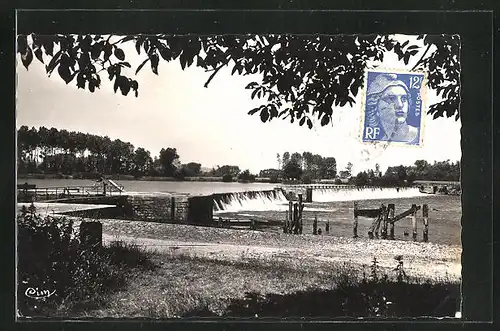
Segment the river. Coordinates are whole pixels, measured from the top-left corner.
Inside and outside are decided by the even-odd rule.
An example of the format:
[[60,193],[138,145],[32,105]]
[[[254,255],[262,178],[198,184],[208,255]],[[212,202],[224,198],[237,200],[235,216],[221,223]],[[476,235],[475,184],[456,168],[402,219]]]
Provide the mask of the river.
[[[226,193],[252,191],[258,191],[271,190],[279,184],[263,183],[242,183],[234,182],[230,183],[218,182],[200,182],[178,181],[151,181],[129,180],[116,180],[115,182],[124,186],[125,192],[134,193],[140,192],[149,193],[181,193],[195,195],[206,195],[216,193]],[[91,186],[97,183],[93,180],[79,179],[19,179],[17,184],[22,184],[26,182],[30,184],[35,184],[38,188],[76,186]]]

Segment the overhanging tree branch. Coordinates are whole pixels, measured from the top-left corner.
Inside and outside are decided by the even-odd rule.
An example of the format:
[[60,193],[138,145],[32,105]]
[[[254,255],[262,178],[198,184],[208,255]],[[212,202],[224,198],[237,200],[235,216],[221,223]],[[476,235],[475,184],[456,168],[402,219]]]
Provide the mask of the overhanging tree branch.
[[207,81],[205,82],[204,86],[206,89],[211,81],[220,70],[223,67],[228,64],[228,62],[224,62],[226,63],[223,63],[215,69],[214,70]]
[[421,57],[414,66],[411,70],[415,70],[418,66],[423,60],[430,48],[431,48],[432,44],[429,44],[425,50]]

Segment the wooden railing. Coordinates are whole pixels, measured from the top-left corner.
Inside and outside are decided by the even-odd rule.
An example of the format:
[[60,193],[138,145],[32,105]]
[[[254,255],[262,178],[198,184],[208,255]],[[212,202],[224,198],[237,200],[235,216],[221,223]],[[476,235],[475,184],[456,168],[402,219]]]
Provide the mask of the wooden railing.
[[17,186],[18,192],[18,201],[26,202],[35,201],[45,201],[69,198],[73,197],[96,196],[100,196],[120,194],[122,193],[117,190],[113,190],[110,186],[106,187],[106,193],[102,185],[82,186],[66,186],[44,187],[36,187],[35,185],[27,184],[21,184]]

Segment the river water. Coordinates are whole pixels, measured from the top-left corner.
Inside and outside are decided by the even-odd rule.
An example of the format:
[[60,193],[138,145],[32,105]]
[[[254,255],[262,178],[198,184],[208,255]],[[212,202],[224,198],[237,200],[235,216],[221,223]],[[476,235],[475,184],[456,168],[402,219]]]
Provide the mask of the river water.
[[[215,193],[229,193],[234,192],[257,191],[271,190],[279,184],[261,183],[241,183],[235,182],[231,183],[217,182],[199,182],[177,181],[150,181],[128,180],[114,180],[118,184],[123,185],[125,190],[124,194],[141,192],[146,193],[181,193],[195,195],[207,195]],[[17,184],[22,184],[26,182],[30,184],[34,184],[41,188],[52,187],[81,186],[93,186],[96,182],[92,180],[78,179],[19,179]]]
[[[313,191],[313,203],[307,203],[304,212],[304,233],[311,233],[313,220],[318,219],[318,225],[324,232],[326,223],[330,223],[330,235],[352,236],[352,228],[353,200],[359,201],[359,208],[377,208],[382,204],[394,203],[396,207],[396,215],[410,208],[412,204],[429,204],[429,241],[444,244],[460,245],[461,221],[461,200],[459,196],[446,196],[422,194],[415,188],[397,190],[392,188],[376,189],[359,189],[354,188],[338,189],[317,190]],[[255,195],[247,195],[240,192],[257,191],[266,191],[274,189],[280,184],[260,183],[185,182],[121,180],[116,182],[125,188],[124,194],[163,194],[168,193],[198,195],[207,195],[215,193],[236,193],[229,196],[229,200],[222,204],[222,208],[214,208],[215,215],[229,219],[283,220],[287,217],[288,201],[282,193],[275,196],[265,192]],[[77,186],[92,186],[96,182],[91,180],[67,179],[19,179],[19,184],[27,182],[41,188],[50,187]],[[396,238],[403,240],[411,240],[411,236],[403,236],[404,231],[411,233],[411,218],[406,218],[398,222],[396,229]],[[365,236],[372,219],[359,219],[359,236]],[[418,231],[420,240],[422,235],[421,210],[418,214],[419,220]],[[279,227],[274,230],[279,231]]]

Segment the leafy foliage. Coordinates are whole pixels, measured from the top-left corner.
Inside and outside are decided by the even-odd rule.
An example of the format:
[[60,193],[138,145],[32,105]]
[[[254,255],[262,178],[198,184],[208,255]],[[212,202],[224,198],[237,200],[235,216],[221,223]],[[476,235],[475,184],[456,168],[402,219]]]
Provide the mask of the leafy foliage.
[[380,277],[381,271],[375,257],[370,268],[370,277],[363,276],[362,280],[358,281],[355,272],[346,268],[339,273],[335,280],[335,289],[315,289],[286,294],[263,294],[255,292],[246,293],[244,298],[232,299],[223,317],[309,317],[313,318],[326,317],[361,317],[391,318],[433,316],[454,316],[460,299],[460,284],[456,282],[442,281],[438,282],[424,281],[417,279],[411,281],[405,274],[402,264],[402,259],[398,259],[398,265],[395,270],[396,281],[385,273]]
[[[53,218],[49,216],[43,217],[36,213],[36,208],[32,204],[29,208],[23,207],[17,219],[18,237],[17,245],[18,259],[18,267],[17,271],[18,283],[19,312],[23,315],[33,316],[46,313],[45,309],[61,308],[72,309],[79,304],[95,305],[99,304],[104,295],[120,288],[126,283],[127,271],[136,268],[142,268],[150,270],[156,267],[150,260],[150,255],[137,247],[120,242],[114,242],[108,247],[103,247],[97,250],[90,250],[82,248],[73,227],[73,221],[64,219]],[[25,296],[25,291],[29,288],[36,288],[50,291],[53,295],[47,298],[37,299]]]
[[178,170],[183,171],[185,176],[195,176],[199,174],[201,169],[201,164],[192,162],[182,166],[178,164],[179,156],[175,148],[162,149],[158,158],[154,162],[149,151],[141,147],[135,148],[130,142],[124,142],[119,139],[112,140],[108,137],[72,131],[70,132],[64,129],[60,130],[53,128],[48,129],[42,126],[37,130],[34,126],[30,129],[26,126],[21,126],[18,130],[18,173],[37,173],[42,172],[48,174],[72,175],[80,178],[97,179],[102,174],[109,174],[132,175],[138,177],[148,174],[172,176]]
[[242,172],[238,175],[238,180],[244,182],[250,182],[254,181],[256,176],[250,173],[250,172],[248,169]]
[[176,170],[176,168],[174,164],[175,161],[179,159],[179,155],[177,154],[177,150],[174,148],[169,148],[165,149],[163,147],[160,151],[160,154],[159,161],[161,165],[163,172],[165,176],[173,176]]
[[299,164],[293,161],[290,161],[290,162],[286,164],[283,170],[283,174],[284,178],[289,179],[299,179],[302,175],[303,171]]
[[437,49],[428,56],[423,56],[413,68],[429,71],[428,80],[429,87],[435,90],[444,100],[436,104],[430,105],[428,113],[433,115],[434,119],[445,116],[450,117],[454,115],[457,121],[460,114],[459,108],[460,102],[460,64],[459,60],[460,46],[459,35],[443,35],[439,36],[429,35],[421,35],[417,38],[423,39],[424,45],[427,45],[426,52],[433,46]]
[[237,177],[240,173],[241,171],[239,167],[234,165],[224,165],[221,167],[217,166],[217,168],[212,170],[209,174],[213,176],[217,176],[217,177],[226,175],[230,175],[232,179],[232,177]]
[[284,152],[280,163],[283,165],[283,171],[289,163],[295,163],[300,167],[302,180],[304,182],[312,182],[312,180],[329,179],[334,179],[337,174],[337,168],[336,159],[333,157],[324,157],[318,154],[314,154],[310,152],[304,152],[301,154],[297,152],[290,154],[290,152]]
[[449,160],[431,163],[424,160],[416,160],[413,166],[403,166],[403,165],[388,167],[385,173],[381,176],[374,175],[380,171],[377,168],[375,172],[373,170],[360,172],[355,178],[355,185],[362,185],[387,186],[401,186],[412,185],[415,180],[444,181],[460,181],[460,162],[450,162]]
[[[223,67],[232,67],[231,74],[248,75],[255,74],[260,75],[260,81],[246,85],[252,99],[258,98],[264,101],[263,105],[250,110],[249,114],[258,114],[264,123],[276,118],[289,119],[291,123],[313,127],[315,117],[323,127],[330,123],[334,106],[354,105],[356,97],[363,85],[364,71],[368,63],[382,61],[386,52],[393,52],[407,65],[419,52],[421,47],[406,41],[402,43],[387,35],[221,35],[198,36],[148,35],[125,36],[57,35],[43,35],[31,34],[30,43],[27,35],[18,35],[17,44],[23,65],[28,68],[33,60],[33,54],[42,63],[48,62],[45,70],[50,76],[56,68],[61,78],[68,84],[76,78],[76,86],[93,92],[101,86],[101,72],[106,71],[115,91],[125,95],[132,91],[138,96],[138,82],[125,75],[121,69],[131,67],[121,46],[132,42],[138,54],[146,56],[136,69],[135,75],[148,64],[153,74],[159,74],[159,61],[178,61],[183,69],[194,65],[208,71],[210,75],[205,83],[205,88]],[[459,37],[454,35],[423,35],[418,37],[423,40],[426,50],[413,68],[428,72],[429,84],[444,100],[430,106],[429,111],[436,118],[445,115],[459,117]],[[436,51],[429,53],[432,46]]]

